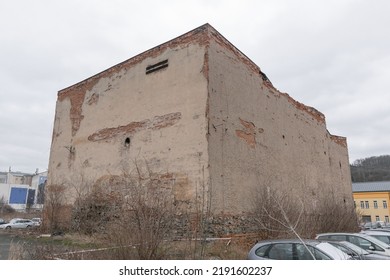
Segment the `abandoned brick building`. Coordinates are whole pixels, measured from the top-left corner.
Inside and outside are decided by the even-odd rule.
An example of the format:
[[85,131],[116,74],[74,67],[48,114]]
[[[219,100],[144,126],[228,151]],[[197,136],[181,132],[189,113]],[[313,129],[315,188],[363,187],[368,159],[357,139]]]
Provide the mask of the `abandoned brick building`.
[[[312,205],[323,196],[332,195],[335,201],[353,207],[348,153],[346,138],[332,135],[328,132],[324,115],[315,109],[298,102],[288,95],[277,90],[258,66],[234,46],[210,25],[206,24],[185,34],[142,53],[74,85],[58,92],[49,166],[48,184],[65,184],[81,177],[93,180],[120,174],[125,170],[132,170],[137,159],[146,162],[149,169],[169,180],[176,200],[189,202],[206,191],[212,213],[235,214],[251,211],[251,200],[259,187],[277,189],[295,196],[302,197]],[[72,193],[73,189],[69,188],[67,192]]]

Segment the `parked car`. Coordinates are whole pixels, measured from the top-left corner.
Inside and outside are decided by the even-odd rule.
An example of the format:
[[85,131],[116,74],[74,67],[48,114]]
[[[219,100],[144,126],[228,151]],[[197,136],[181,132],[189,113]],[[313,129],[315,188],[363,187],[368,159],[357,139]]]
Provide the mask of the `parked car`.
[[390,231],[380,230],[364,230],[366,231],[362,231],[361,233],[369,235],[382,241],[390,245]]
[[5,220],[0,218],[0,225],[3,224],[7,223],[6,222]]
[[31,220],[27,219],[26,219],[17,218],[13,219],[7,223],[3,224],[0,225],[0,229],[13,229],[28,228],[33,226],[33,222]]
[[390,224],[382,221],[376,221],[374,222],[367,222],[362,225],[362,228],[363,230],[368,229],[377,229],[386,228],[390,228]]
[[259,242],[253,246],[249,253],[247,258],[251,260],[326,260],[346,260],[351,258],[348,255],[330,244],[316,240],[304,240],[304,244],[298,239],[285,239],[281,240],[267,240]]
[[369,235],[361,233],[324,233],[320,234],[317,234],[316,239],[320,240],[347,241],[354,244],[363,249],[369,252],[387,256],[390,256],[390,245],[383,242]]
[[351,257],[351,259],[358,260],[390,260],[390,256],[381,255],[367,251],[358,246],[347,241],[333,241],[327,240],[323,242],[327,242],[332,245],[339,249]]
[[369,229],[363,229],[362,232],[367,230],[374,231],[381,231],[390,232],[390,227],[382,227],[384,228]]
[[40,218],[32,218],[31,221],[33,222],[34,226],[40,226],[42,222],[42,219]]

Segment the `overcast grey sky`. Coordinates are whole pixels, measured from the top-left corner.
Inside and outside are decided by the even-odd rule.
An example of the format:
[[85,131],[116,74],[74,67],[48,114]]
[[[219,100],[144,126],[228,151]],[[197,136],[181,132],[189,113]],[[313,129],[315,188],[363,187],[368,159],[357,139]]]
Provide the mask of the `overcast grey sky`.
[[33,0],[0,0],[0,171],[6,171],[11,166],[13,171],[34,172],[37,167],[42,171],[47,169],[49,156],[57,91],[65,88],[153,47],[170,40],[205,23],[209,23],[260,67],[277,89],[288,94],[298,101],[315,108],[325,114],[329,133],[347,137],[350,161],[366,157],[390,154],[390,30],[390,0],[328,0],[324,1],[284,0],[231,1],[227,0],[174,1],[88,0]]

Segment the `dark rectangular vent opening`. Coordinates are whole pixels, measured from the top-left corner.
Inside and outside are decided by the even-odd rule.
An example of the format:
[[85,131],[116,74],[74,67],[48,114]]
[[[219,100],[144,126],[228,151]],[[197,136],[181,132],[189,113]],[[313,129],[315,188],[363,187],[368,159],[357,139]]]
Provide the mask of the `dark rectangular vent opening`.
[[163,60],[165,61],[162,61],[153,65],[150,65],[146,67],[146,74],[150,74],[151,73],[162,69],[168,67],[168,60]]

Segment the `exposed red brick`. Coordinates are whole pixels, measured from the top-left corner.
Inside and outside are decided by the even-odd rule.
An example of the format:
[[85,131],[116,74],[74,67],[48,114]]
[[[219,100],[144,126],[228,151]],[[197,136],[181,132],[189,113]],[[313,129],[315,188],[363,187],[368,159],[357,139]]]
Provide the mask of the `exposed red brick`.
[[298,109],[307,113],[313,117],[316,121],[322,124],[326,123],[325,122],[325,118],[324,114],[323,114],[313,107],[307,106],[295,100],[286,93],[279,93],[282,95],[287,98],[288,102],[289,102],[295,106]]
[[180,111],[175,113],[172,113],[161,116],[156,116],[152,119],[143,120],[138,122],[132,122],[126,125],[110,128],[105,128],[94,133],[88,137],[88,141],[98,141],[110,139],[123,134],[129,135],[133,135],[139,131],[149,129],[156,130],[172,126],[176,123],[181,119],[181,115]]
[[70,92],[70,91],[64,93],[60,95],[58,95],[58,101],[64,101],[67,97],[70,101],[71,106],[70,111],[70,118],[72,126],[72,136],[74,136],[78,130],[81,122],[84,117],[82,114],[82,107],[84,100],[87,89],[88,91],[91,87],[91,85],[84,84],[76,87]]
[[330,135],[330,139],[336,143],[342,146],[343,147],[347,148],[347,141],[346,137],[343,137],[334,135]]
[[174,125],[175,123],[181,119],[181,113],[179,112],[175,112],[177,113],[172,113],[161,116],[156,116],[152,119],[150,125],[148,122],[147,124],[147,128],[149,128],[153,130],[156,130]]
[[243,130],[236,130],[236,135],[240,138],[247,142],[251,148],[255,148],[256,144],[255,135],[255,129],[256,129],[255,125],[251,122],[250,122],[243,120],[240,117],[240,121],[242,125],[243,125],[245,129]]

